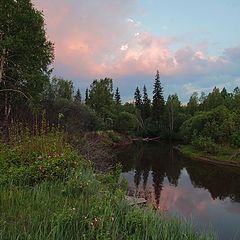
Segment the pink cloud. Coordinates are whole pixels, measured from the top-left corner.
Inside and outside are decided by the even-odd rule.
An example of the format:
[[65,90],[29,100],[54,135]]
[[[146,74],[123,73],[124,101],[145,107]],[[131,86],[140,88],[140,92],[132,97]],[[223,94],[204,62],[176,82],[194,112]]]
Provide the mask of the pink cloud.
[[226,57],[231,56],[236,57],[236,52],[240,49],[230,49],[225,52],[225,57],[209,56],[206,51],[206,46],[200,47],[197,50],[190,46],[184,47],[176,51],[171,50],[171,45],[177,43],[178,39],[164,37],[160,37],[148,32],[143,32],[139,23],[130,17],[138,10],[138,4],[137,0],[93,0],[89,1],[65,0],[43,0],[39,1],[35,0],[34,1],[38,9],[42,9],[45,15],[47,31],[51,40],[55,43],[55,54],[56,56],[55,65],[60,75],[61,71],[70,72],[73,77],[87,76],[91,79],[92,77],[117,76],[123,76],[144,73],[154,73],[158,68],[162,74],[172,76],[174,75],[209,74],[214,71],[216,72],[231,68],[231,59]]

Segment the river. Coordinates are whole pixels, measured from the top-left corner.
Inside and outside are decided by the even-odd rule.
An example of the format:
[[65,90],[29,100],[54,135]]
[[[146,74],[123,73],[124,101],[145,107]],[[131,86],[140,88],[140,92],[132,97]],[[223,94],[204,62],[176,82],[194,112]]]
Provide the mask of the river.
[[171,216],[175,216],[192,223],[196,231],[208,231],[215,232],[220,240],[240,239],[240,169],[235,168],[221,167],[187,159],[173,149],[173,145],[165,143],[154,143],[150,144],[135,144],[123,149],[119,151],[118,158],[123,167],[121,177],[127,180],[129,195],[140,196],[145,198],[158,209],[163,213]]

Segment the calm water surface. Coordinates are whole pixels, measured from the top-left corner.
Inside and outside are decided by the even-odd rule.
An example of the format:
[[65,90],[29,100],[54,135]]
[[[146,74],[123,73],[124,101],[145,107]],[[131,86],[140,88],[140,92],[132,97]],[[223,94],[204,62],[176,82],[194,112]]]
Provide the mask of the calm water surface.
[[167,214],[181,217],[192,223],[197,231],[215,231],[221,240],[240,239],[240,169],[228,168],[219,167],[199,162],[188,160],[173,150],[172,145],[164,143],[152,144],[133,145],[123,149],[118,156],[123,166],[123,171],[121,177],[127,180],[130,194],[144,197],[162,212]]

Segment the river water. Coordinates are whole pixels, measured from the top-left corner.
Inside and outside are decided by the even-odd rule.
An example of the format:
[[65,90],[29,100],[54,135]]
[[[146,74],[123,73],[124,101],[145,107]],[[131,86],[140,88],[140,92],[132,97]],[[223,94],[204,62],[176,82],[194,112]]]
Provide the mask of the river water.
[[163,213],[172,216],[177,216],[187,221],[192,223],[196,231],[214,231],[220,240],[240,240],[240,169],[235,168],[221,167],[187,159],[180,154],[173,150],[173,145],[164,143],[152,144],[135,144],[123,149],[119,151],[118,158],[123,166],[121,177],[126,179],[128,183],[128,190],[130,195],[145,197],[147,200]]

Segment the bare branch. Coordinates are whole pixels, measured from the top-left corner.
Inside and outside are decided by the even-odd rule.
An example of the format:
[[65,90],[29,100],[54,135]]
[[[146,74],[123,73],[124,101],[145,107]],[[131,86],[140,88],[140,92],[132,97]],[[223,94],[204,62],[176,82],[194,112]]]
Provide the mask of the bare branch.
[[3,89],[1,90],[0,91],[1,92],[14,92],[19,93],[25,97],[26,99],[30,100],[31,96],[29,97],[24,93],[22,91],[14,89]]

